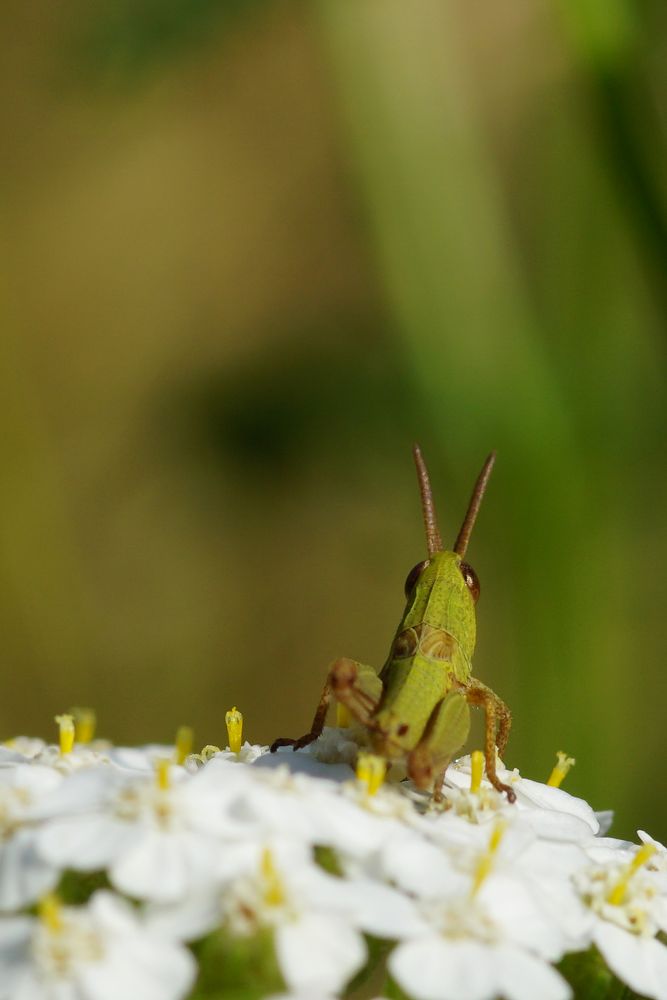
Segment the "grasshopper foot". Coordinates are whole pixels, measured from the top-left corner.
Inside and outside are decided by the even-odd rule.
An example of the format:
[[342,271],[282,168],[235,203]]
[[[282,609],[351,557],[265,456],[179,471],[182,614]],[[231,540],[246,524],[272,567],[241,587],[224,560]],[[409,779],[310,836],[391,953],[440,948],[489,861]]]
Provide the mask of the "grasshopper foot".
[[293,751],[295,751],[309,745],[319,736],[319,733],[310,732],[298,739],[286,738],[280,738],[275,740],[270,747],[270,752],[274,753],[280,748],[284,746],[291,746]]
[[508,802],[512,804],[516,802],[516,794],[512,788],[506,784],[502,782],[494,775],[493,776],[487,773],[487,777],[495,789],[500,792],[506,794]]

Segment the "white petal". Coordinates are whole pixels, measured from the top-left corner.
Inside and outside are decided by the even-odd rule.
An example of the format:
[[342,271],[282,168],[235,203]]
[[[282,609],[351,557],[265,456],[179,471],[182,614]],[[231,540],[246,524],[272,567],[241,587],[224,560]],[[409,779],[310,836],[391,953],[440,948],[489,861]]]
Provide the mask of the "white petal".
[[364,939],[343,920],[333,917],[308,914],[291,923],[276,928],[275,939],[276,954],[282,974],[288,987],[296,992],[312,993],[323,992],[339,992],[365,962],[367,953]]
[[542,841],[535,841],[521,854],[520,864],[530,875],[537,874],[542,874],[558,881],[568,881],[571,875],[589,864],[589,857],[583,848],[579,845],[568,843],[546,843]]
[[192,955],[184,948],[169,942],[153,939],[145,933],[139,933],[134,937],[126,936],[120,937],[108,946],[103,960],[80,967],[76,977],[87,1000],[118,1000],[122,997],[135,997],[144,1000],[179,1000],[186,995],[195,979],[196,964]]
[[660,842],[656,840],[643,830],[638,830],[638,838],[645,844],[650,844],[656,848],[659,853],[667,854],[667,848]]
[[25,754],[13,750],[5,746],[0,746],[0,769],[5,770],[12,770],[15,766],[26,762],[27,758]]
[[14,988],[26,966],[33,929],[35,922],[33,918],[25,917],[14,917],[10,918],[0,918],[0,998],[10,997]]
[[556,970],[546,963],[520,950],[504,946],[496,947],[493,959],[494,973],[498,994],[509,1000],[568,1000],[572,995],[569,985]]
[[148,929],[162,937],[183,941],[193,941],[203,936],[221,923],[221,910],[222,890],[218,892],[210,892],[203,894],[188,894],[185,899],[169,904],[149,904],[145,912],[145,922]]
[[471,941],[451,941],[438,936],[429,936],[399,945],[391,954],[388,961],[389,970],[404,991],[417,1000],[492,1000],[496,995],[489,959],[490,949]]
[[130,895],[159,902],[170,902],[182,897],[190,890],[202,886],[214,871],[219,852],[218,846],[203,836],[187,831],[174,833],[155,829],[137,830],[135,844],[113,863],[109,872],[110,881],[117,889]]
[[48,821],[38,834],[36,842],[38,852],[48,861],[61,867],[69,867],[79,871],[93,871],[107,867],[114,859],[131,845],[136,836],[135,825],[103,813],[59,817]]
[[128,901],[107,890],[98,890],[92,896],[89,902],[88,908],[91,918],[101,929],[104,935],[113,934],[134,934],[141,926],[138,917],[137,912]]
[[29,904],[33,903],[40,897],[54,888],[59,878],[58,869],[38,856],[35,849],[35,831],[28,828],[18,829],[13,837],[4,843],[0,843],[0,911],[18,910]]
[[348,893],[351,898],[354,894],[358,901],[351,918],[355,926],[372,935],[389,940],[394,940],[413,937],[424,933],[425,926],[414,905],[413,901],[401,893],[379,883],[369,881],[356,885],[348,880]]
[[111,767],[97,767],[77,771],[69,775],[54,788],[43,796],[31,814],[38,818],[46,818],[52,816],[68,816],[98,808],[103,805],[122,779]]
[[600,921],[594,931],[594,941],[608,965],[618,978],[636,992],[656,1000],[667,1000],[667,947],[654,938],[644,938],[630,933],[606,921]]
[[10,1000],[80,1000],[80,995],[74,983],[70,981],[47,981],[34,970],[30,968],[25,968],[14,989],[9,993],[5,994],[0,991],[0,997],[6,997]]
[[329,780],[342,781],[349,780],[354,774],[353,769],[345,763],[325,763],[318,760],[309,753],[292,752],[290,748],[285,751],[262,755],[255,760],[253,766],[259,768],[273,768],[283,766],[287,766],[291,772],[325,778]]
[[565,875],[559,878],[551,878],[538,874],[532,877],[531,888],[539,902],[540,906],[559,927],[566,945],[565,950],[570,951],[586,950],[590,943],[592,931],[596,919],[591,909],[583,903],[580,896],[575,891],[571,880]]
[[390,838],[381,852],[381,866],[386,876],[402,888],[423,898],[435,898],[461,891],[465,888],[466,880],[460,873],[454,870],[444,850],[415,835]]
[[596,810],[595,815],[599,824],[599,829],[598,836],[605,836],[613,824],[614,816],[614,810]]
[[[114,747],[109,750],[109,755],[110,759],[114,765],[122,769],[130,771],[136,771],[148,774],[154,773],[154,765],[155,757],[148,752],[147,748],[141,747]],[[166,751],[163,756],[168,757],[170,756],[170,750]],[[173,754],[173,746],[171,752]]]
[[545,809],[558,811],[576,816],[585,821],[594,835],[599,832],[599,823],[591,806],[584,800],[571,795],[563,789],[536,782],[530,779],[523,778],[520,782],[517,782],[514,786],[519,804],[523,803]]
[[63,780],[63,776],[51,768],[32,764],[21,764],[11,769],[0,771],[0,784],[24,789],[28,794],[31,801],[41,800],[45,796],[60,786]]
[[313,878],[308,886],[304,885],[311,906],[344,916],[353,926],[377,937],[391,940],[423,934],[426,927],[412,900],[402,893],[384,884],[365,878],[334,878],[320,872],[318,877]]
[[527,888],[516,879],[501,875],[492,876],[482,885],[478,898],[486,908],[496,926],[502,929],[507,939],[529,949],[550,960],[555,960],[561,957],[565,950],[565,940],[557,923],[541,909]]
[[538,836],[546,840],[570,841],[576,842],[591,836],[592,831],[591,823],[579,816],[553,809],[534,808],[524,810],[522,814],[524,820],[535,832]]

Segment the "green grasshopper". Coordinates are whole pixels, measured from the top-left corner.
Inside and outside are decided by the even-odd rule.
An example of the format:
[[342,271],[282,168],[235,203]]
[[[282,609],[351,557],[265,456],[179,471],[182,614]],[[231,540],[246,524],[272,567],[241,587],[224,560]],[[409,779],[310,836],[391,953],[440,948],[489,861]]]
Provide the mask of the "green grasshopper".
[[495,451],[488,456],[476,482],[462,526],[452,551],[444,549],[438,528],[428,471],[418,446],[413,447],[419,482],[429,558],[417,564],[409,573],[405,585],[407,604],[387,658],[379,676],[373,668],[344,657],[333,662],[310,731],[299,739],[279,738],[271,745],[271,752],[290,744],[294,750],[308,745],[321,734],[332,697],[345,706],[353,717],[367,729],[374,752],[388,761],[406,762],[409,776],[420,790],[432,787],[435,801],[441,798],[445,770],[469,735],[471,705],[485,708],[485,760],[487,777],[495,788],[507,794],[508,801],[516,800],[513,790],[499,780],[496,770],[496,748],[502,757],[511,727],[511,711],[493,691],[472,676],[471,662],[476,640],[475,606],[481,591],[477,575],[463,559],[495,459]]

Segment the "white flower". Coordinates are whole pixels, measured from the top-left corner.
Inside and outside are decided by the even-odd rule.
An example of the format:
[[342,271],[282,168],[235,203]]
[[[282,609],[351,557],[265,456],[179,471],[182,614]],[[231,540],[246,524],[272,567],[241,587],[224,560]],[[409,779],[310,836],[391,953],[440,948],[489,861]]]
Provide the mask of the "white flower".
[[[249,843],[245,857],[237,856],[237,873],[211,891],[190,897],[182,906],[152,907],[148,915],[149,923],[163,934],[190,941],[219,926],[232,937],[249,937],[266,927],[272,929],[278,965],[288,988],[309,996],[336,992],[344,987],[366,960],[366,948],[363,938],[341,912],[340,898],[337,894],[341,880],[328,875],[312,861],[309,848],[291,841],[275,840]],[[332,895],[338,902],[338,908],[331,905]]]
[[216,758],[225,759],[234,762],[251,764],[269,753],[269,747],[265,745],[258,745],[245,741],[237,753],[228,748],[219,751],[215,754]]
[[502,819],[493,827],[472,827],[457,818],[451,825],[474,835],[472,844],[460,844],[449,853],[433,845],[408,855],[399,844],[388,844],[383,853],[384,870],[416,895],[415,914],[422,922],[421,932],[412,931],[390,956],[389,968],[403,989],[418,1000],[488,1000],[501,995],[509,1000],[539,997],[543,1000],[559,1000],[570,996],[569,987],[548,963],[565,953],[567,942],[560,926],[543,905],[516,864],[516,856],[527,848],[522,828],[506,830]]
[[[497,773],[501,781],[511,787],[517,796],[515,808],[523,813],[526,820],[540,837],[545,839],[578,841],[599,833],[600,823],[593,809],[583,800],[570,795],[561,788],[551,786],[522,777],[517,769],[509,770],[497,761]],[[510,809],[505,796],[497,792],[485,778],[479,792],[473,793],[469,792],[471,776],[471,757],[467,756],[454,762],[446,771],[445,784],[453,790],[452,803],[458,813],[466,814],[460,803],[463,791],[470,817],[479,822],[499,811]],[[446,786],[444,790],[446,799],[451,793]],[[479,802],[478,810],[473,809],[475,802]]]
[[247,828],[226,815],[219,790],[204,772],[190,778],[184,770],[166,763],[157,775],[123,774],[111,768],[71,775],[51,804],[50,816],[37,837],[38,850],[45,859],[56,865],[87,871],[108,868],[110,881],[119,890],[137,898],[164,901],[175,900],[208,881],[219,862],[223,835],[239,839]]
[[191,773],[195,773],[207,764],[211,759],[224,760],[234,763],[252,764],[270,751],[268,746],[250,744],[247,740],[236,753],[228,748],[224,750],[214,746],[205,746],[201,752],[189,754],[185,759],[184,766]]
[[144,1000],[179,1000],[186,995],[195,978],[196,967],[191,954],[179,944],[158,937],[144,926],[130,905],[106,892],[97,892],[86,907],[61,907],[56,901],[48,901],[40,918],[22,917],[0,918],[0,999],[8,1000],[118,1000],[122,997],[135,997]]
[[417,1000],[493,1000],[501,996],[507,1000],[568,1000],[572,992],[563,978],[550,965],[512,945],[493,941],[484,942],[462,937],[431,934],[400,945],[389,957],[389,966],[391,973],[404,990]]
[[492,835],[488,824],[472,827],[458,817],[446,813],[432,823],[430,837],[446,851],[450,863],[458,871],[473,876],[482,861],[487,867],[490,885],[499,877],[514,882],[520,882],[523,889],[528,891],[554,927],[560,928],[562,950],[576,950],[587,947],[590,939],[588,921],[582,914],[572,880],[572,875],[588,866],[589,860],[583,845],[564,841],[540,840],[532,824],[526,822],[527,812],[513,808],[511,812],[502,815],[494,826],[504,831],[491,858],[483,860]]
[[29,760],[46,747],[46,743],[42,739],[19,736],[4,742],[0,747],[0,766],[10,763]]
[[667,948],[655,935],[660,931],[667,931],[667,901],[664,891],[663,874],[658,866],[650,867],[661,845],[649,840],[641,849],[635,849],[628,863],[625,845],[618,851],[618,860],[612,857],[607,863],[589,866],[574,877],[574,882],[591,924],[590,935],[611,970],[633,990],[654,1000],[667,1000]]
[[341,781],[348,780],[353,773],[352,769],[348,764],[341,761],[323,761],[313,754],[309,752],[309,748],[301,749],[295,752],[288,747],[279,749],[276,753],[263,755],[255,761],[255,767],[265,769],[289,769],[291,773],[319,777],[331,781]]
[[35,850],[36,831],[32,823],[32,813],[41,799],[61,783],[61,777],[51,769],[20,762],[13,767],[0,767],[0,911],[13,911],[32,903],[55,886],[59,876],[58,868],[40,857]]
[[298,842],[316,843],[317,823],[312,811],[312,798],[318,787],[323,786],[329,794],[334,783],[316,781],[308,775],[293,772],[286,766],[260,766],[269,758],[265,756],[252,765],[236,764],[216,754],[200,771],[201,776],[206,776],[211,782],[224,791],[228,811],[231,816],[255,829],[259,838],[284,835]]
[[644,831],[638,830],[638,836],[642,844],[649,844],[654,848],[654,852],[646,863],[647,870],[658,873],[657,878],[659,882],[660,888],[662,895],[667,894],[667,848]]
[[158,762],[165,760],[173,760],[175,752],[175,745],[159,744],[148,744],[143,746],[134,747],[122,746],[109,746],[105,753],[109,760],[120,769],[134,772],[138,771],[148,774],[154,772]]
[[611,923],[598,922],[593,933],[593,940],[613,973],[624,983],[637,993],[655,1000],[667,1000],[667,947],[654,937],[645,937],[632,934]]
[[75,744],[70,752],[64,753],[54,744],[45,746],[29,759],[32,764],[39,765],[52,768],[65,776],[80,769],[95,768],[101,765],[109,765],[111,759],[106,752],[100,752],[85,744]]
[[319,737],[305,748],[296,753],[308,753],[323,763],[339,763],[346,764],[354,770],[359,749],[369,747],[368,732],[361,726],[355,725],[348,727],[324,727]]

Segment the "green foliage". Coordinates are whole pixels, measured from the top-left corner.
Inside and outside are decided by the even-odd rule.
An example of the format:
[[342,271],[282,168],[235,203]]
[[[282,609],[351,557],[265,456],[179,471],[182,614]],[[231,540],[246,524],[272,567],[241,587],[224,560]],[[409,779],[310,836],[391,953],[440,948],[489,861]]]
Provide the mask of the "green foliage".
[[268,928],[248,937],[232,937],[221,930],[216,930],[192,947],[199,964],[199,977],[189,1000],[257,1000],[273,992],[281,992],[285,988],[276,961],[273,940],[273,932]]
[[383,989],[383,995],[389,1000],[411,1000],[408,994],[406,994],[390,975],[388,976]]
[[571,954],[565,957],[558,966],[559,970],[572,986],[575,1000],[635,1000],[636,995],[611,973],[597,949],[593,947],[586,952]]
[[314,849],[314,860],[321,868],[329,874],[338,877],[342,876],[342,869],[336,853],[331,847],[319,845]]
[[348,985],[344,995],[349,1000],[359,1000],[368,996],[377,994],[378,990],[377,983],[381,983],[385,975],[385,967],[386,959],[393,946],[393,942],[365,935],[368,952],[368,957],[366,963]]
[[102,889],[112,889],[105,871],[98,871],[90,873],[74,871],[70,869],[65,871],[62,875],[56,891],[57,895],[64,904],[77,905],[85,904],[96,891]]

